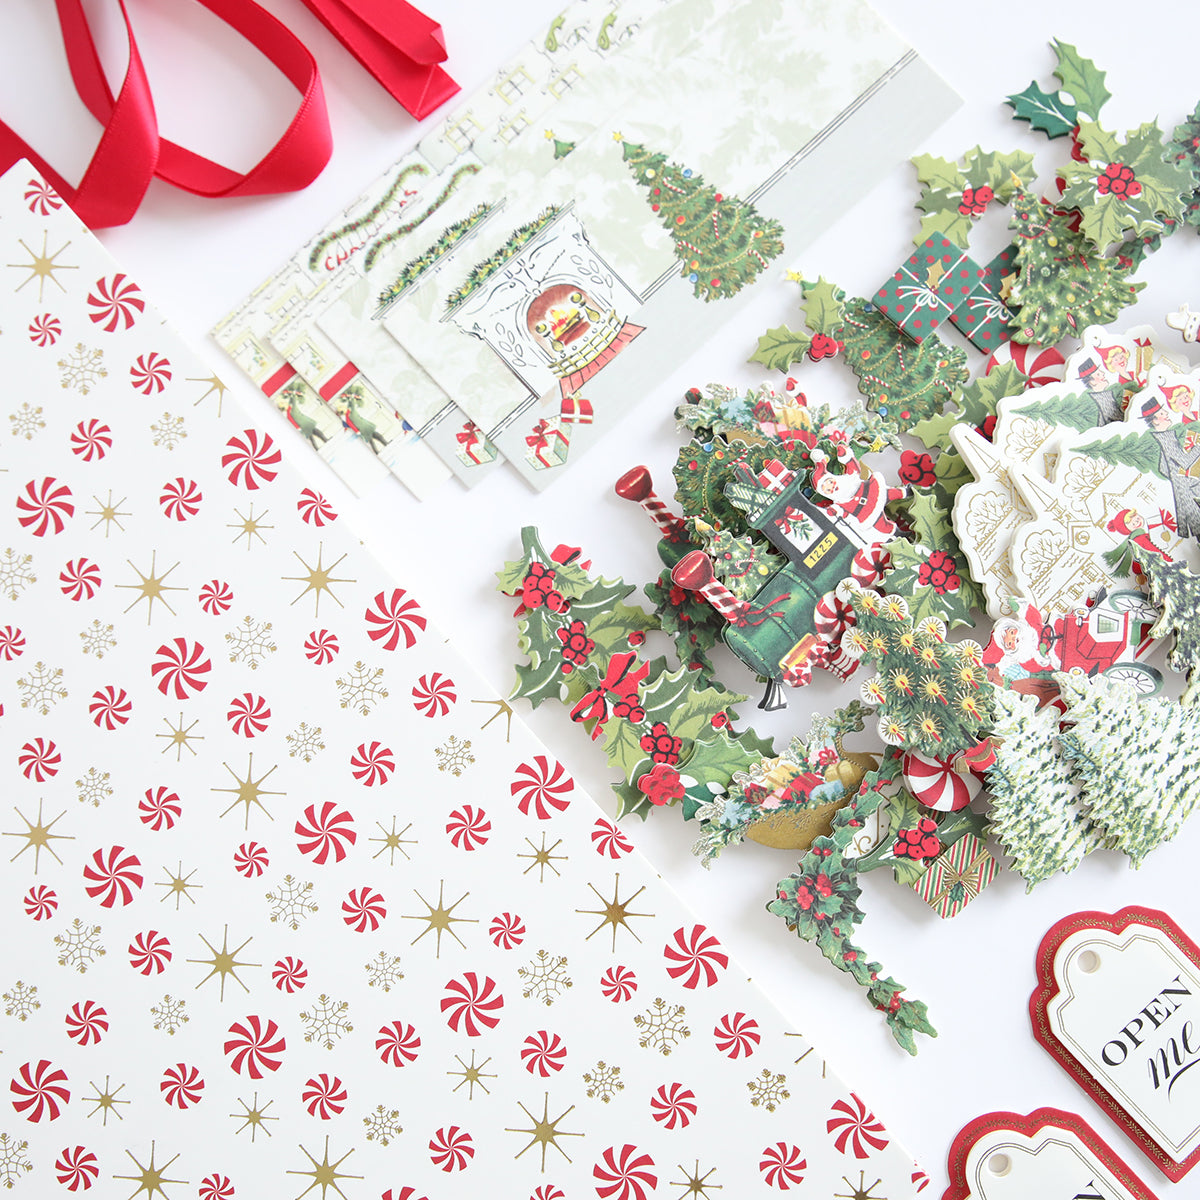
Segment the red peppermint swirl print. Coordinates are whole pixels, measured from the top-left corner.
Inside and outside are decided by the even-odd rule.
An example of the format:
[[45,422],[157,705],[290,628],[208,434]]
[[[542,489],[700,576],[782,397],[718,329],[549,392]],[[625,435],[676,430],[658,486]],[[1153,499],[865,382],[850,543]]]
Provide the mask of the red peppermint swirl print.
[[303,488],[297,503],[297,509],[305,523],[321,527],[337,519],[337,514],[327,499],[320,493],[310,488]]
[[129,372],[132,386],[136,390],[147,396],[161,393],[172,378],[171,364],[166,357],[154,351],[137,357]]
[[851,1154],[859,1160],[869,1157],[872,1150],[881,1150],[889,1144],[884,1125],[868,1110],[856,1094],[850,1093],[849,1098],[836,1101],[831,1108],[831,1115],[827,1121],[827,1132],[833,1135],[834,1146],[841,1154]]
[[288,994],[304,989],[306,985],[308,972],[302,960],[289,956],[275,962],[272,972],[272,979],[277,989]]
[[374,641],[381,643],[381,649],[395,652],[402,638],[406,648],[411,648],[416,642],[416,631],[424,631],[427,623],[418,603],[407,596],[405,589],[397,588],[389,592],[379,592],[374,598],[371,606],[364,613],[368,635]]
[[100,568],[95,563],[85,557],[81,557],[68,562],[59,574],[60,588],[62,594],[72,601],[92,600],[102,583]]
[[25,644],[25,638],[22,629],[11,625],[0,626],[0,657],[5,661],[12,661],[24,654]]
[[397,1020],[380,1028],[375,1041],[375,1047],[383,1063],[397,1067],[402,1067],[416,1060],[421,1046],[421,1040],[413,1026]]
[[341,907],[344,923],[358,933],[375,931],[386,917],[387,913],[384,897],[378,892],[368,887],[350,890]]
[[246,692],[231,701],[226,716],[234,733],[249,738],[266,731],[272,710],[267,705],[263,697]]
[[506,912],[493,918],[489,928],[489,935],[494,944],[501,949],[507,950],[512,949],[522,944],[527,929],[519,916]]
[[731,1059],[751,1056],[761,1041],[758,1023],[752,1018],[741,1012],[723,1015],[713,1030],[716,1049]]
[[127,950],[132,968],[146,976],[162,974],[173,957],[168,938],[157,931],[151,930],[136,935]]
[[914,1163],[914,1169],[911,1175],[911,1180],[912,1184],[916,1185],[916,1190],[918,1194],[926,1189],[929,1185],[931,1181],[930,1177],[918,1166]]
[[13,1108],[29,1122],[53,1121],[59,1117],[63,1107],[71,1100],[65,1071],[53,1067],[49,1060],[41,1059],[37,1063],[29,1062],[22,1065],[10,1084]]
[[66,1034],[80,1046],[86,1046],[99,1044],[110,1028],[106,1009],[91,999],[73,1004],[65,1018]]
[[327,665],[339,652],[339,644],[336,635],[326,629],[312,631],[306,639],[304,646],[306,657],[317,665]]
[[206,676],[213,666],[202,644],[177,637],[170,642],[162,644],[156,652],[158,657],[152,662],[151,673],[155,680],[159,691],[164,695],[173,695],[176,699],[184,700],[204,689],[208,682]]
[[531,1195],[530,1200],[566,1200],[564,1192],[555,1185],[551,1184],[538,1186]]
[[282,456],[269,435],[254,429],[248,429],[228,440],[221,462],[231,483],[253,491],[273,481],[277,475]]
[[88,314],[90,320],[110,334],[121,328],[130,329],[145,308],[145,302],[141,297],[140,288],[122,272],[112,276],[97,280],[87,298],[90,310]]
[[194,481],[178,477],[173,480],[164,483],[160,492],[159,501],[165,516],[180,522],[184,522],[197,513],[203,500],[203,495],[199,487]]
[[58,900],[55,892],[44,885],[37,885],[30,888],[26,894],[23,901],[26,914],[36,921],[48,920],[58,908]]
[[533,757],[532,762],[520,764],[510,785],[510,793],[518,799],[518,810],[525,815],[529,815],[531,808],[537,819],[548,820],[557,812],[564,811],[570,804],[569,794],[574,790],[574,782],[561,764],[540,754]]
[[486,844],[488,840],[492,825],[485,812],[470,805],[452,812],[445,828],[453,845],[457,848],[470,852]]
[[80,421],[70,435],[70,444],[72,452],[84,462],[101,461],[111,448],[113,443],[110,427],[94,418],[84,421]]
[[697,1112],[694,1092],[677,1082],[660,1086],[652,1097],[650,1102],[651,1112],[655,1120],[669,1130],[677,1128],[686,1128]]
[[781,1190],[789,1190],[794,1184],[802,1183],[808,1166],[807,1161],[797,1146],[781,1141],[762,1150],[759,1168],[766,1183]]
[[480,1037],[485,1030],[495,1028],[499,1021],[504,999],[495,982],[490,976],[479,977],[476,972],[467,972],[460,978],[452,979],[446,984],[445,993],[441,1001],[441,1011],[445,1016],[449,1027],[456,1032],[462,1031],[469,1037]]
[[286,1040],[280,1033],[279,1028],[274,1021],[254,1014],[230,1026],[228,1039],[224,1044],[224,1053],[229,1056],[231,1068],[238,1074],[245,1074],[255,1080],[263,1078],[263,1071],[277,1071],[281,1064],[281,1056],[286,1050]]
[[40,737],[24,744],[18,755],[18,764],[24,777],[40,784],[57,775],[61,762],[61,755],[53,741]]
[[232,1200],[235,1194],[235,1188],[229,1177],[219,1174],[214,1174],[204,1178],[199,1186],[198,1193],[198,1200]]
[[654,1172],[655,1162],[649,1154],[639,1152],[637,1146],[626,1144],[619,1149],[610,1147],[604,1151],[601,1160],[594,1165],[592,1174],[596,1181],[595,1190],[602,1200],[642,1200],[657,1187],[657,1176]]
[[236,870],[247,879],[252,879],[261,876],[269,865],[269,857],[265,848],[255,841],[240,844],[234,854],[234,865]]
[[523,1064],[528,1072],[546,1078],[562,1069],[565,1064],[567,1053],[566,1047],[559,1035],[540,1030],[525,1039],[520,1053]]
[[164,1099],[167,1104],[184,1110],[198,1103],[201,1099],[206,1083],[196,1068],[185,1063],[179,1063],[165,1070],[159,1086]]
[[53,346],[61,335],[62,329],[61,323],[58,318],[48,313],[34,317],[28,327],[28,335],[31,342],[38,347]]
[[428,1200],[428,1197],[417,1197],[416,1189],[405,1185],[395,1192],[390,1188],[382,1195],[381,1200]]
[[680,981],[685,988],[695,989],[703,982],[704,986],[711,987],[717,982],[720,972],[728,967],[728,956],[721,950],[719,940],[707,931],[705,925],[694,925],[689,931],[682,927],[676,930],[671,939],[664,947],[664,956],[667,962],[667,972],[672,978]]
[[605,997],[614,1003],[622,1003],[632,998],[638,987],[636,975],[631,969],[619,965],[606,970],[600,980],[601,991]]
[[228,584],[219,580],[212,580],[201,587],[198,596],[198,600],[204,612],[210,615],[219,615],[227,611],[231,607],[233,600],[233,593]]
[[306,1081],[301,1098],[309,1114],[323,1120],[328,1120],[344,1112],[348,1093],[342,1081],[339,1077],[323,1073]]
[[51,185],[40,179],[29,179],[23,197],[31,213],[41,216],[46,216],[62,207],[63,202]]
[[413,703],[414,708],[428,718],[433,718],[446,715],[457,700],[454,681],[438,672],[434,672],[428,675],[421,675],[412,689]]
[[85,889],[89,897],[98,901],[104,907],[125,906],[132,902],[135,892],[139,891],[143,884],[140,859],[122,846],[112,846],[107,849],[100,848],[93,852],[92,861],[84,867],[83,876],[86,884]]
[[297,846],[301,853],[310,856],[317,865],[323,865],[332,857],[332,862],[341,862],[357,839],[357,834],[353,827],[353,817],[348,811],[339,809],[335,801],[325,801],[320,806],[310,805],[304,809],[302,819],[295,822],[294,831],[299,839]]
[[171,829],[182,812],[182,804],[178,794],[161,785],[155,788],[147,789],[138,805],[139,819],[153,831],[158,832]]
[[470,1135],[455,1125],[439,1128],[429,1142],[428,1147],[432,1163],[448,1173],[459,1171],[464,1169],[475,1152]]
[[377,786],[387,782],[395,768],[395,759],[392,750],[376,740],[368,744],[364,743],[360,744],[351,756],[350,762],[354,778],[367,787]]
[[615,859],[631,852],[633,848],[632,844],[614,823],[602,818],[596,821],[591,834],[592,843],[597,854]]
[[124,689],[110,685],[93,693],[89,705],[89,713],[93,722],[97,727],[111,731],[128,722],[132,711],[132,705]]
[[53,477],[48,476],[38,480],[26,481],[23,494],[18,496],[16,503],[19,524],[34,536],[43,538],[48,533],[56,535],[62,532],[68,519],[74,515],[75,509],[70,488],[64,483],[60,483]]
[[54,1163],[57,1181],[69,1191],[88,1190],[95,1182],[99,1173],[99,1163],[96,1155],[82,1145],[64,1148]]

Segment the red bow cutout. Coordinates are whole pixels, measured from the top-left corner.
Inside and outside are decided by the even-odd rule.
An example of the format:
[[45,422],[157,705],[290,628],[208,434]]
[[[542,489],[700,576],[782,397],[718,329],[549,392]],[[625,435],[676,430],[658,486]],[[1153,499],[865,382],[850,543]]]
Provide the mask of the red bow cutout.
[[615,653],[610,659],[605,677],[596,687],[584,694],[569,713],[572,720],[581,723],[594,719],[596,723],[591,733],[592,740],[598,740],[604,724],[609,718],[608,703],[609,697],[632,706],[636,704],[637,690],[648,674],[650,663],[644,663],[637,670],[632,669],[637,661],[636,652]]

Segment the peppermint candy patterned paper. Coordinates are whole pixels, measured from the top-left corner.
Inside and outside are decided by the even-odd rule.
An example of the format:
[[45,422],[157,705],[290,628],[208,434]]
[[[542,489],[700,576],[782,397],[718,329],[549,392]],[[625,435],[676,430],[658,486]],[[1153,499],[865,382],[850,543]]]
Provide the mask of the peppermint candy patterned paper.
[[0,883],[7,947],[0,978],[0,1184],[29,1197],[88,1191],[99,1197],[318,1197],[322,1200],[436,1200],[480,1192],[533,1200],[605,1200],[795,1194],[856,1200],[903,1200],[928,1183],[877,1118],[743,978],[718,933],[694,921],[633,847],[431,627],[422,589],[390,580],[216,378],[179,340],[52,192],[23,165],[0,180],[5,401],[0,506],[0,756],[6,780],[0,830],[9,861]]

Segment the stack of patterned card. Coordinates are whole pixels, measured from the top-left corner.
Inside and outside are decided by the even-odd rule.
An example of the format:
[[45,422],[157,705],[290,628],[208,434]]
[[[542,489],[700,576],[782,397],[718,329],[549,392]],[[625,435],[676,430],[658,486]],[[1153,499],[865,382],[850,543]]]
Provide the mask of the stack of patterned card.
[[0,757],[5,769],[3,836],[10,860],[0,884],[7,939],[0,1000],[6,1106],[0,1118],[0,1183],[30,1197],[98,1188],[96,1195],[418,1200],[487,1191],[508,1198],[732,1196],[798,1187],[811,1196],[904,1200],[928,1183],[880,1121],[744,978],[718,932],[696,922],[629,843],[428,623],[437,580],[418,563],[402,586],[387,577],[275,443],[181,342],[51,190],[22,165],[0,180],[5,272],[4,538],[0,541]]

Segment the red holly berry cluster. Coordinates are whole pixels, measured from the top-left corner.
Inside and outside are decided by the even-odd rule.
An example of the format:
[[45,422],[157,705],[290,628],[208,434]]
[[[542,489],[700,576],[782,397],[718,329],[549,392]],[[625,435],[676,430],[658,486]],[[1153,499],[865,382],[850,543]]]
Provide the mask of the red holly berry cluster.
[[844,349],[844,342],[836,339],[831,336],[819,332],[814,334],[807,352],[810,359],[815,362],[828,357],[832,357]]
[[799,907],[805,911],[809,910],[818,898],[825,899],[832,895],[833,889],[832,883],[824,873],[819,873],[813,881],[801,883],[798,887],[795,899]]
[[1142,193],[1142,186],[1135,178],[1133,170],[1124,164],[1114,162],[1109,164],[1096,180],[1097,190],[1100,195],[1111,195],[1123,200],[1128,199],[1136,199]]
[[902,481],[913,486],[926,487],[932,486],[936,482],[936,478],[933,460],[929,454],[906,450],[902,452],[901,463],[898,474]]
[[930,586],[939,594],[957,590],[961,585],[961,580],[957,572],[956,560],[947,552],[938,550],[931,553],[928,560],[922,564],[918,572],[918,582],[923,586]]
[[639,744],[641,749],[649,754],[654,763],[675,764],[678,760],[682,743],[680,738],[672,736],[665,722],[656,722],[649,733],[641,737]]
[[521,599],[526,608],[534,609],[544,605],[552,612],[563,612],[568,605],[561,593],[555,589],[555,572],[540,563],[533,563],[528,574],[523,581]]
[[915,829],[901,829],[898,833],[898,838],[893,847],[893,853],[897,858],[908,857],[917,860],[936,856],[942,849],[941,843],[936,834],[938,824],[932,819],[927,817],[921,819]]
[[587,634],[586,625],[580,620],[573,620],[567,629],[557,628],[556,633],[562,644],[561,654],[566,661],[562,666],[563,673],[569,674],[574,667],[585,665],[590,655],[595,649],[595,642]]
[[964,188],[958,210],[961,215],[967,215],[978,216],[984,213],[988,205],[994,198],[994,190],[986,184],[975,188],[968,186]]
[[620,699],[613,705],[612,715],[619,718],[624,718],[636,723],[642,722],[645,718],[645,709],[637,702],[636,695],[632,699]]

